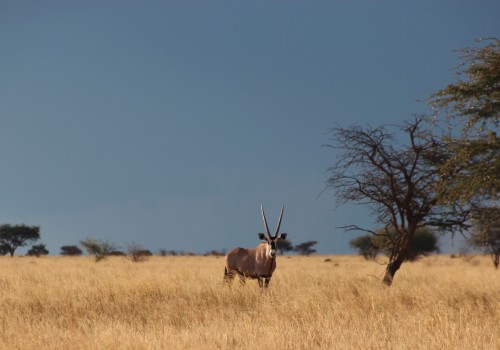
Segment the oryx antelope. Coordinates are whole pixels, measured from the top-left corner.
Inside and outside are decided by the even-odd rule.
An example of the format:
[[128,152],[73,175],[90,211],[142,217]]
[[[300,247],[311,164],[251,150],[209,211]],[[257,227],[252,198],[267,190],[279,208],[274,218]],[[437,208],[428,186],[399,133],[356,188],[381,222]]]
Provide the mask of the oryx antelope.
[[268,287],[270,281],[273,273],[276,267],[276,255],[277,245],[280,240],[286,239],[287,233],[279,234],[280,227],[282,219],[284,207],[282,207],[277,226],[273,237],[269,229],[263,207],[261,206],[262,215],[267,235],[258,232],[259,239],[264,241],[255,248],[249,249],[238,247],[230,251],[226,257],[226,263],[224,275],[224,281],[231,282],[236,274],[239,276],[241,282],[244,283],[246,278],[258,279],[259,287]]

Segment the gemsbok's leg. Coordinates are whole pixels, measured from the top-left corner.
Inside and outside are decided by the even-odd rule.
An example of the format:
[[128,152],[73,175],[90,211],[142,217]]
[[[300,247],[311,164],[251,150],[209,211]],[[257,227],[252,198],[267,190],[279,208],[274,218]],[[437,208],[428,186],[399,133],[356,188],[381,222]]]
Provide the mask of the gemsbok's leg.
[[267,288],[270,282],[271,278],[272,277],[266,277],[265,279],[265,283],[264,287]]
[[242,274],[238,274],[239,280],[241,285],[244,286],[246,282],[246,277]]
[[225,268],[223,281],[228,284],[232,284],[231,283],[234,277],[234,273],[232,271],[228,271],[226,266]]
[[260,276],[258,276],[258,281],[259,287],[263,288],[263,278]]

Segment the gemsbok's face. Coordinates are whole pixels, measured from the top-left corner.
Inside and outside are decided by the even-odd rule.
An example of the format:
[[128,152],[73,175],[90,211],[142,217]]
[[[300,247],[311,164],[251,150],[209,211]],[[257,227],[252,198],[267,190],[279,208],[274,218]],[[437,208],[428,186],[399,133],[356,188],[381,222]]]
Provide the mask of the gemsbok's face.
[[278,241],[286,239],[287,235],[287,233],[283,233],[279,236],[270,238],[265,236],[263,233],[259,233],[259,238],[267,243],[266,250],[266,256],[270,258],[270,259],[274,259],[276,256]]
[[280,240],[286,239],[288,233],[282,233],[280,236],[279,233],[280,227],[283,214],[284,207],[282,207],[280,215],[274,236],[270,232],[267,222],[265,214],[262,205],[261,207],[262,215],[267,234],[261,233],[258,234],[259,238],[267,243],[266,250],[266,256],[273,260],[276,257],[277,245]]

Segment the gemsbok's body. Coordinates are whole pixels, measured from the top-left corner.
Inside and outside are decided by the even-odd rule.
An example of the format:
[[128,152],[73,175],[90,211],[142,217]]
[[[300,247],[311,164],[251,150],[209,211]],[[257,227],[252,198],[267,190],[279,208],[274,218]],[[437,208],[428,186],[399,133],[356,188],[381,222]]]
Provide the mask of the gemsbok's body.
[[267,234],[259,233],[258,237],[265,242],[252,249],[238,247],[232,250],[227,254],[224,278],[225,282],[231,282],[237,274],[241,282],[244,283],[246,278],[257,279],[260,287],[268,287],[270,281],[273,273],[276,267],[276,255],[277,245],[280,240],[286,239],[288,233],[283,233],[279,236],[279,231],[283,214],[284,207],[282,207],[281,212],[274,236],[272,236],[268,227],[266,217],[263,209],[261,205],[262,215]]

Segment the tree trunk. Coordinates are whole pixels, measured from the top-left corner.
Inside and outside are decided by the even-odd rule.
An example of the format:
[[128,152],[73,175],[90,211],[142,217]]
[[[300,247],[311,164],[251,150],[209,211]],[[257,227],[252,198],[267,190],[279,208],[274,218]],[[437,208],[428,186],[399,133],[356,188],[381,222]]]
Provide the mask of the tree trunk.
[[396,273],[399,269],[402,264],[404,257],[397,257],[399,258],[391,262],[387,265],[386,271],[383,279],[383,283],[388,286],[390,286],[391,285],[393,280]]
[[414,235],[416,228],[413,231],[404,233],[399,244],[393,248],[393,250],[389,264],[387,266],[386,271],[384,275],[383,282],[385,285],[389,286],[391,285],[395,275],[401,266],[407,255],[410,241],[411,241]]

